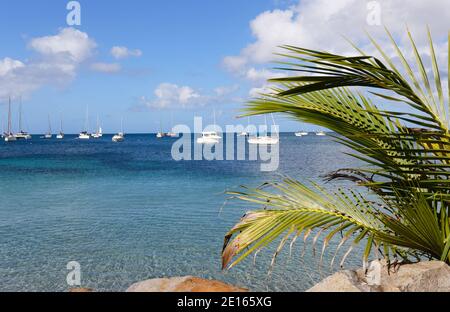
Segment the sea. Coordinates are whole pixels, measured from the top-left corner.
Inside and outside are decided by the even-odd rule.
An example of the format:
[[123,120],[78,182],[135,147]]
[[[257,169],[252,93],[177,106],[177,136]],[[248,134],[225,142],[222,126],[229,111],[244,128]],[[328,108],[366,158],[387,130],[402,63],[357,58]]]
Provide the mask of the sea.
[[[346,154],[350,150],[334,141],[331,136],[320,137],[313,134],[300,138],[291,133],[282,133],[280,139],[280,156],[278,170],[271,172],[261,172],[261,161],[248,160],[174,160],[171,151],[176,138],[157,139],[154,134],[127,135],[123,143],[113,143],[109,134],[98,140],[80,141],[73,135],[67,135],[64,140],[44,140],[35,135],[32,140],[0,144],[0,291],[64,292],[73,287],[70,277],[73,272],[73,261],[79,264],[81,286],[100,291],[124,291],[135,282],[153,278],[191,275],[209,279],[219,280],[256,291],[304,291],[339,268],[339,261],[330,267],[331,259],[338,241],[334,241],[320,263],[321,237],[314,251],[311,237],[304,244],[303,237],[299,238],[291,251],[288,244],[272,267],[270,262],[278,244],[274,243],[229,270],[221,270],[221,252],[225,234],[245,213],[259,207],[231,198],[226,192],[239,190],[241,186],[253,187],[288,176],[305,183],[316,182],[331,190],[349,186],[344,182],[325,183],[322,176],[333,170],[360,165],[358,161]],[[346,268],[361,267],[360,250],[356,249],[345,263]]]

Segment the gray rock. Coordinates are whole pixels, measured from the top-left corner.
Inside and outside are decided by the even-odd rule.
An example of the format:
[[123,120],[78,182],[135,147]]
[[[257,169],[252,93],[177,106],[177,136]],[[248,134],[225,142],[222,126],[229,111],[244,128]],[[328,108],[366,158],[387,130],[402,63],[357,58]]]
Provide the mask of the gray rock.
[[327,278],[310,289],[309,292],[450,292],[450,268],[446,263],[437,261],[421,262],[413,264],[406,264],[392,267],[388,270],[387,264],[383,261],[373,263],[368,275],[363,269],[355,271],[341,271]]

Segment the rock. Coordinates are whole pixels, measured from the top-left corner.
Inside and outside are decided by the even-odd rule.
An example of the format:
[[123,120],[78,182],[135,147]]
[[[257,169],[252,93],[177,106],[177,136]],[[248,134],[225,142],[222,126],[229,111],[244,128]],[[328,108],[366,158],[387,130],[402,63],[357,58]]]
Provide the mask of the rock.
[[69,292],[74,293],[79,293],[94,292],[94,290],[90,288],[73,288],[69,290]]
[[368,275],[362,268],[356,271],[342,271],[335,274],[311,288],[308,292],[374,292],[450,292],[450,268],[446,263],[437,261],[421,262],[413,264],[403,264],[389,269],[384,261],[379,262],[377,261],[371,264]]
[[356,272],[348,270],[337,273],[327,278],[310,289],[306,292],[361,292],[368,291],[368,286],[361,282]]
[[160,278],[147,280],[133,284],[127,290],[127,292],[247,292],[247,289],[233,286],[219,281],[203,279],[191,276],[184,277]]

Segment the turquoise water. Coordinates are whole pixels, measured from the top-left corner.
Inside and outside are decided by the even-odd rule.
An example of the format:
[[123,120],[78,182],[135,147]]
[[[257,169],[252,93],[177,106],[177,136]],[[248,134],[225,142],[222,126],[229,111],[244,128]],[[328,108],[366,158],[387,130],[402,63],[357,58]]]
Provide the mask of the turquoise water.
[[[307,248],[303,258],[301,242],[290,257],[287,252],[282,253],[270,276],[268,272],[273,250],[261,251],[254,262],[252,258],[227,272],[222,272],[220,256],[224,234],[250,207],[240,202],[233,201],[221,209],[227,197],[223,191],[243,185],[257,186],[265,181],[278,178],[280,174],[286,174],[304,181],[311,179],[320,181],[319,176],[335,169],[355,165],[355,160],[343,154],[347,149],[335,143],[330,138],[313,136],[298,138],[289,133],[281,136],[279,171],[263,174],[259,162],[241,161],[172,161],[171,146],[175,139],[158,140],[151,135],[128,135],[123,144],[113,144],[110,135],[96,141],[83,142],[69,136],[63,141],[47,141],[38,139],[10,144],[0,143],[0,261],[1,291],[65,291],[70,288],[66,282],[68,261],[77,261],[81,264],[82,285],[101,291],[123,291],[134,282],[154,277],[189,275],[218,279],[258,291],[303,291],[329,273],[328,263],[331,255],[326,255],[323,268],[319,269],[311,249]],[[349,260],[349,266],[361,264],[356,256]]]

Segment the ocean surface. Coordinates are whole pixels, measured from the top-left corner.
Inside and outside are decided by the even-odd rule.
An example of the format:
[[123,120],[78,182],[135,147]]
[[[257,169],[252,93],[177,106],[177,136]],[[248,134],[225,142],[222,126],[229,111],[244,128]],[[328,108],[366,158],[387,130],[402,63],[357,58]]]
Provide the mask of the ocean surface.
[[[171,155],[171,148],[176,139],[170,138],[159,140],[153,135],[127,135],[125,143],[112,143],[109,135],[99,140],[81,141],[70,135],[61,141],[53,140],[45,141],[34,135],[34,140],[0,144],[0,291],[66,291],[70,288],[66,281],[68,261],[77,261],[81,264],[82,286],[101,291],[123,291],[134,282],[157,277],[190,275],[221,280],[257,291],[304,291],[331,272],[329,266],[333,251],[326,252],[322,267],[318,266],[321,246],[319,241],[316,256],[308,242],[303,257],[303,242],[300,238],[290,256],[288,248],[280,255],[269,275],[270,263],[275,246],[260,252],[255,259],[251,257],[226,273],[222,271],[220,254],[225,234],[245,212],[256,207],[237,201],[226,202],[225,190],[236,190],[241,185],[258,186],[264,182],[280,178],[282,173],[306,182],[310,180],[322,183],[320,176],[336,169],[358,165],[357,161],[345,155],[346,148],[334,142],[331,137],[318,137],[314,135],[297,139],[292,133],[281,134],[279,170],[273,172],[261,172],[259,161],[173,161]],[[346,267],[361,266],[358,250],[347,261]],[[337,187],[335,182],[325,187]]]

